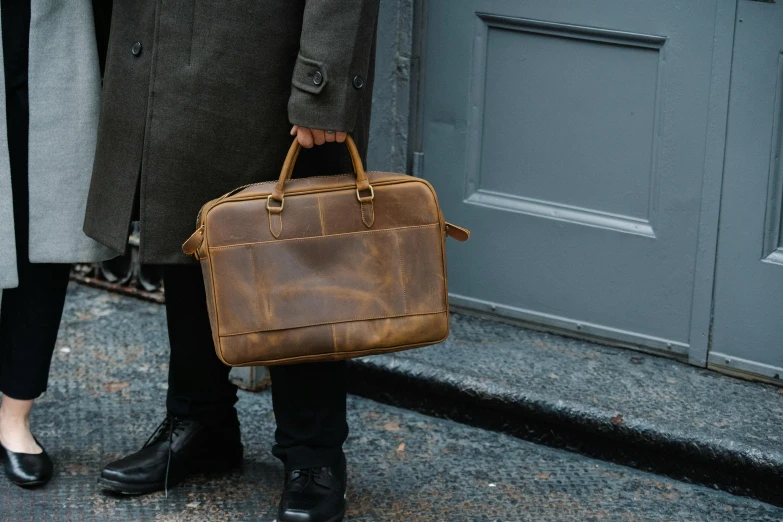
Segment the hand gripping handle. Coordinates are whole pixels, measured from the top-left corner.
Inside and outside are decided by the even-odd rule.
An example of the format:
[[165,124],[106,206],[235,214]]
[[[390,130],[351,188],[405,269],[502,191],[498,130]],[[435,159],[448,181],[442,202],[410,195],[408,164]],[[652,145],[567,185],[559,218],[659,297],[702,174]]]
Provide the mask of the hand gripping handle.
[[[296,138],[294,140],[284,162],[279,179],[272,193],[269,197],[267,207],[270,212],[281,212],[284,205],[284,195],[286,182],[291,179],[296,161],[301,150],[301,146]],[[373,192],[368,179],[358,150],[351,136],[347,134],[345,144],[348,149],[353,165],[354,172],[356,176],[357,197],[361,203],[372,199]],[[281,204],[278,206],[271,206],[272,199]],[[370,196],[361,196],[361,192],[370,191]]]

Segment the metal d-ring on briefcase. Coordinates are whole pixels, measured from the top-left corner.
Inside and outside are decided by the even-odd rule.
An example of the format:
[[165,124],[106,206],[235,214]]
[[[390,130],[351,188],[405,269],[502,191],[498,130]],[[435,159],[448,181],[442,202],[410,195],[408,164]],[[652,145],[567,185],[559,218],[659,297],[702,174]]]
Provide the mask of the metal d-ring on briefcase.
[[470,232],[445,222],[432,186],[424,180],[400,174],[365,171],[355,145],[349,135],[346,142],[356,172],[344,175],[290,179],[301,146],[294,139],[278,181],[244,186],[206,204],[198,216],[198,229],[183,246],[183,251],[199,258],[204,275],[210,320],[217,354],[224,363],[233,366],[278,364],[345,359],[424,346],[444,341],[449,332],[445,236],[466,241]]

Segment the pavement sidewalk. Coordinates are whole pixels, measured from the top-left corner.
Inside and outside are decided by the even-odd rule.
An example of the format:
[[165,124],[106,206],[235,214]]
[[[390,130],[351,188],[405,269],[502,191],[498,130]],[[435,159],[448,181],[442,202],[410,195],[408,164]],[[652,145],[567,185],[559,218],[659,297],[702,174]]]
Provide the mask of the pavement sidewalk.
[[[126,520],[197,521],[208,520],[271,521],[282,480],[282,466],[270,455],[274,425],[269,392],[240,392],[239,408],[246,453],[244,468],[232,474],[212,477],[196,477],[170,492],[168,500],[161,494],[127,498],[104,494],[94,481],[101,465],[140,446],[163,416],[167,362],[165,314],[162,306],[75,285],[71,286],[53,368],[50,389],[36,409],[33,421],[36,433],[56,460],[55,479],[43,489],[25,492],[0,477],[0,521]],[[783,509],[749,499],[524,441],[515,437],[417,413],[358,397],[349,397],[349,416],[352,432],[346,448],[350,469],[348,521],[575,521],[771,522],[783,520]]]
[[754,497],[783,506],[783,388],[722,375],[669,359],[539,332],[470,315],[452,314],[452,335],[443,345],[351,361],[351,391],[374,399],[514,435],[535,442],[579,452],[583,454]]

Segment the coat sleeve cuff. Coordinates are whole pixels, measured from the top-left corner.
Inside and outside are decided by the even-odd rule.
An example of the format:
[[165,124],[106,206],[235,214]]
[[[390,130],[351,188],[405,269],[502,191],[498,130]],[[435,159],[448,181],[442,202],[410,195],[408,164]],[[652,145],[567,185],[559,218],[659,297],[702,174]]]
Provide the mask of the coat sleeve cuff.
[[292,80],[292,85],[296,88],[305,92],[313,94],[320,94],[326,86],[329,80],[325,63],[307,58],[299,54],[294,69]]
[[292,124],[316,129],[349,132],[353,130],[361,100],[363,83],[358,84],[348,75],[330,73],[328,64],[305,57],[300,54],[297,59],[292,78],[292,88],[288,106],[289,118]]

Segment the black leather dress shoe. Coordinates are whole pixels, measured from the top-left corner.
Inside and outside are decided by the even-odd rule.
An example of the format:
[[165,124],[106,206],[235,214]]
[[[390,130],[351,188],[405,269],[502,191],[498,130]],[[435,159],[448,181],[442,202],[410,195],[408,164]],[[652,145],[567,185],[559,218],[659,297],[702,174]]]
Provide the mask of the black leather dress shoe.
[[279,507],[277,522],[339,522],[343,520],[346,507],[345,495],[346,487],[346,461],[343,455],[338,466],[296,470],[286,470],[286,476],[284,488]]
[[9,450],[0,444],[0,456],[4,462],[4,467],[5,473],[9,480],[18,486],[31,488],[41,486],[47,483],[51,478],[53,470],[53,464],[51,459],[45,450],[39,454],[16,453]]
[[241,465],[243,454],[243,447],[240,441],[239,423],[235,420],[218,430],[191,419],[180,419],[169,415],[156,430],[140,451],[109,464],[104,468],[98,482],[103,488],[120,494],[140,494],[169,489],[194,473],[227,471]]

